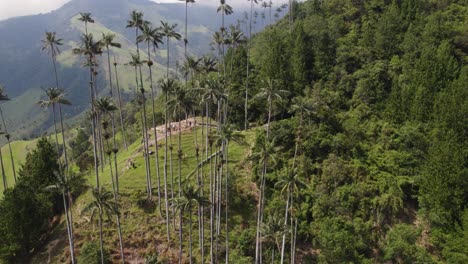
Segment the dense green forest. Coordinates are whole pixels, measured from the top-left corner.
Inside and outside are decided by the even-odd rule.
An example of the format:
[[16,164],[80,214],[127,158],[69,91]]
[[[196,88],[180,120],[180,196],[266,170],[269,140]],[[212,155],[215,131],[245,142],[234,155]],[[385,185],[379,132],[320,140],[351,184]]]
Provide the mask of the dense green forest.
[[[73,51],[82,58],[90,77],[82,84],[90,99],[90,114],[70,132],[60,127],[61,109],[71,103],[60,88],[50,88],[40,106],[52,108],[57,117],[55,137],[41,138],[15,174],[15,184],[8,182],[1,158],[4,194],[0,204],[0,259],[6,263],[41,262],[40,252],[55,236],[67,242],[52,256],[54,262],[64,263],[267,263],[468,263],[468,1],[464,0],[311,0],[280,7],[271,3],[251,1],[247,32],[238,25],[224,25],[224,18],[235,10],[222,0],[217,11],[221,30],[212,34],[213,52],[199,58],[192,56],[186,27],[165,22],[145,21],[143,12],[134,11],[125,23],[129,30],[134,30],[137,46],[128,65],[119,65],[112,60],[112,50],[121,46],[109,35],[82,34],[82,45]],[[167,49],[167,62],[163,79],[153,80],[153,55],[156,49]],[[133,93],[120,97],[118,70],[134,71],[135,83]],[[169,42],[183,41],[186,57],[176,69],[169,66],[171,52]],[[62,40],[52,32],[47,32],[43,42],[53,62]],[[254,17],[268,25],[261,33],[251,34]],[[98,74],[107,74],[107,87],[96,87],[94,81]],[[95,22],[89,13],[81,13],[80,20],[89,28]],[[278,13],[287,8],[289,13],[283,18],[272,15],[278,7]],[[187,0],[185,9],[194,3]]]

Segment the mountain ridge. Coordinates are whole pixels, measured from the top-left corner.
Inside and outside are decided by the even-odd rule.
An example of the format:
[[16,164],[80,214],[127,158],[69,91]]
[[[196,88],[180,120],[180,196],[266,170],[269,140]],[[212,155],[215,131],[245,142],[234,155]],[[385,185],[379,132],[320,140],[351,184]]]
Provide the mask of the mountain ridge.
[[[87,109],[87,98],[80,92],[86,83],[86,71],[80,67],[78,56],[71,55],[71,48],[78,43],[80,34],[84,31],[74,19],[80,12],[90,12],[97,23],[89,25],[90,30],[96,30],[95,39],[100,39],[99,31],[113,33],[119,36],[120,40],[125,42],[126,50],[117,51],[119,57],[123,60],[129,57],[130,52],[133,48],[134,32],[125,27],[131,10],[144,11],[144,18],[158,25],[162,20],[178,24],[178,31],[182,34],[185,20],[185,6],[180,4],[165,4],[144,0],[72,0],[50,13],[11,18],[0,22],[0,33],[3,37],[0,41],[0,82],[5,88],[6,92],[12,100],[2,105],[8,118],[7,125],[10,131],[14,132],[15,139],[23,139],[37,136],[39,132],[51,127],[52,123],[51,117],[47,118],[47,111],[38,109],[38,105],[27,105],[23,102],[38,100],[38,90],[54,84],[53,70],[50,58],[47,54],[41,51],[41,41],[45,31],[57,32],[57,36],[63,40],[64,44],[61,48],[62,53],[58,58],[58,70],[60,83],[73,101],[73,106],[64,109],[67,119],[75,117]],[[219,28],[219,19],[212,19],[216,8],[203,5],[189,5],[189,53],[197,55],[205,54],[210,51],[209,44],[212,33]],[[178,51],[172,58],[180,60],[183,49],[183,42],[174,43],[173,51]],[[133,79],[122,76],[128,82],[122,81],[123,85],[128,86]],[[157,54],[162,58],[166,57],[163,49]],[[108,84],[101,78],[100,88]],[[175,61],[171,61],[171,67],[175,67]],[[101,68],[102,72],[106,72],[106,68]],[[231,20],[237,18],[232,15]],[[14,120],[22,120],[21,123]],[[29,97],[34,96],[34,100]]]

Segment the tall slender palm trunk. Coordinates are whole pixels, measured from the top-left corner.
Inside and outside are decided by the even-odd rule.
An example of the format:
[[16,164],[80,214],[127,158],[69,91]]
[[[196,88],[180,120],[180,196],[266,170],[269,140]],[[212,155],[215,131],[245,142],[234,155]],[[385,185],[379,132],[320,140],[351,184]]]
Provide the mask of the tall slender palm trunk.
[[[204,226],[205,222],[204,213],[204,208],[203,203],[199,208],[200,214],[199,218],[200,224],[199,222],[200,235],[199,240],[200,244],[201,256],[202,262],[204,262]],[[207,153],[206,144],[202,143],[204,142],[204,115],[202,110],[201,112],[202,119],[201,142],[201,156],[203,157],[204,152]],[[203,167],[205,166],[201,166],[200,171],[200,195],[203,196],[204,194],[204,189],[203,191],[204,185],[204,172]]]
[[228,264],[229,262],[229,227],[228,223],[229,217],[228,212],[229,206],[228,208],[229,196],[229,181],[228,160],[228,149],[229,141],[225,141],[225,164],[226,168],[225,177],[225,234],[225,244],[226,256],[225,263]]
[[178,263],[181,264],[182,264],[182,260],[183,244],[183,217],[182,219],[183,213],[183,209],[182,209],[180,210],[179,211],[179,220],[180,224],[179,231],[179,256]]
[[[152,123],[154,139],[155,151],[155,161],[157,180],[158,203],[159,211],[162,217],[161,206],[161,182],[160,178],[159,157],[159,150],[157,134],[156,125],[155,103],[155,94],[153,85],[152,68],[150,64],[151,63],[148,63],[150,82],[151,95],[152,109]],[[148,61],[151,61],[150,47],[150,43],[148,41],[147,44],[148,47],[147,51],[148,57]]]
[[8,186],[7,180],[4,168],[3,157],[3,155],[0,147],[0,162],[2,174],[3,183],[4,187],[4,191],[5,190],[9,187]]
[[128,147],[126,137],[126,132],[124,123],[123,119],[122,106],[122,102],[120,88],[119,81],[118,77],[117,64],[114,57],[114,66],[115,72],[116,86],[118,102],[119,113],[120,119],[120,124],[121,126],[123,143],[126,150],[128,150]]
[[119,192],[119,178],[118,171],[117,156],[118,150],[116,144],[116,131],[114,118],[114,114],[112,113],[112,124],[113,142],[113,147],[112,151],[114,155],[114,165],[115,173],[116,189],[116,193],[118,196]]
[[[294,250],[295,244],[294,224],[294,217],[291,212],[290,222],[291,228],[291,240],[290,244],[291,248],[291,252],[290,254],[291,260],[290,262],[291,264],[295,262]],[[293,197],[291,197],[291,208],[293,208]]]
[[249,82],[250,66],[250,53],[251,49],[252,29],[253,8],[253,4],[254,0],[250,0],[251,4],[250,9],[250,17],[249,24],[250,22],[249,29],[249,36],[247,54],[246,76],[245,87],[245,92],[244,113],[244,119],[245,117],[244,124],[244,129],[247,130],[248,128],[248,86]]
[[[170,129],[169,132],[169,158],[170,160],[169,167],[171,182],[171,188],[170,186],[171,192],[171,198],[173,201],[174,197],[174,192],[175,186],[174,182],[173,163],[173,153],[172,134],[172,129]],[[176,211],[174,210],[172,211],[173,217],[173,226],[174,232],[176,229]]]
[[64,154],[65,166],[67,169],[68,172],[68,160],[66,146],[65,133],[63,119],[63,115],[61,105],[62,104],[58,103],[59,112],[60,120],[60,126],[61,126],[63,150]]
[[[65,165],[67,168],[67,172],[68,170],[68,162],[66,148],[65,134],[64,130],[63,121],[63,116],[60,103],[58,103],[58,105],[60,117],[61,126],[62,138],[63,149],[65,161]],[[52,58],[52,59],[55,76],[56,88],[60,88],[59,85],[57,69],[56,64],[56,60],[54,55]],[[54,124],[55,122],[55,112],[54,114]],[[56,133],[57,135],[57,131],[55,131]]]
[[[261,179],[260,190],[259,203],[257,219],[257,223],[256,246],[256,258],[255,263],[262,263],[262,251],[261,232],[261,228],[263,221],[263,214],[265,194],[265,189],[267,166],[267,159],[264,159],[264,161]],[[268,118],[266,130],[266,141],[270,140],[269,139],[270,126],[272,107],[272,99],[270,95],[268,98]]]
[[288,16],[289,24],[289,32],[290,34],[292,30],[293,16],[293,0],[289,0],[289,18]]
[[96,181],[96,188],[99,188],[100,184],[99,179],[99,169],[98,152],[97,145],[96,124],[96,118],[95,107],[94,103],[95,99],[93,89],[94,78],[93,77],[93,69],[91,65],[91,59],[92,61],[91,55],[88,61],[89,66],[90,64],[90,98],[92,126],[93,153]]
[[[113,190],[113,194],[115,203],[118,204],[118,188],[117,181],[114,181],[113,170],[111,162],[111,154],[109,141],[110,140],[106,139],[106,146],[108,150],[109,168],[111,179]],[[116,215],[117,224],[117,228],[119,240],[120,254],[122,263],[124,263],[123,241],[122,237],[121,226],[120,217],[118,213]],[[115,134],[113,131],[113,138],[115,138]],[[110,118],[112,118],[111,114],[109,114]],[[117,178],[117,171],[116,173],[116,180]],[[114,168],[117,170],[117,167]]]
[[[287,201],[285,211],[285,215],[284,226],[287,227],[288,219],[289,204],[290,200],[290,188],[288,188],[287,197]],[[286,234],[284,233],[282,237],[281,254],[281,259],[280,263],[283,264],[284,262],[284,254],[285,246]]]
[[[219,233],[218,217],[218,213],[217,213],[219,208],[218,205],[219,204],[218,199],[218,183],[219,171],[217,167],[218,167],[218,154],[217,156],[216,154],[214,163],[213,188],[213,216],[214,220],[215,246],[215,263],[219,262],[218,261],[218,257]],[[216,147],[216,153],[218,153],[218,149]]]
[[[141,115],[142,136],[143,146],[143,155],[145,164],[146,184],[147,195],[148,200],[150,200],[152,196],[152,192],[150,183],[149,174],[148,167],[149,169],[148,158],[149,154],[147,150],[147,145],[146,140],[147,142],[147,136],[145,132],[145,118],[143,112],[145,112],[145,108],[143,107],[142,106]],[[143,102],[144,106],[145,102]]]
[[13,154],[11,146],[10,136],[7,129],[6,123],[3,112],[3,110],[0,106],[0,116],[2,120],[3,127],[6,134],[6,137],[9,150],[12,167],[13,174],[15,183],[16,183],[17,179],[15,166]]
[[58,133],[56,121],[56,114],[55,107],[55,103],[52,104],[52,109],[54,125],[55,139],[57,155],[60,157],[59,143],[58,138]]
[[146,108],[146,98],[144,92],[144,90],[142,72],[141,66],[139,66],[140,81],[142,97],[143,102],[142,105],[142,110],[143,126],[142,131],[143,129],[143,136],[144,148],[145,156],[144,154],[145,161],[146,175],[147,179],[148,197],[150,199],[152,199],[152,188],[151,173],[149,157],[149,150],[147,129]]
[[103,264],[105,263],[104,258],[104,254],[103,237],[103,230],[102,221],[103,223],[102,214],[103,214],[102,209],[103,208],[99,207],[99,230],[100,244],[100,248],[101,264]]
[[[112,152],[114,153],[114,157],[113,162],[114,160],[115,174],[116,190],[116,194],[120,193],[119,192],[118,176],[117,159],[117,149],[116,140],[115,133],[116,135],[115,124],[115,117],[113,113],[110,113],[110,117],[112,128],[112,133],[113,145]],[[108,46],[107,47],[107,56],[108,68],[110,95],[111,98],[114,99],[113,87],[112,78],[112,72],[110,56],[110,50]],[[111,165],[111,161],[109,159],[109,165]]]
[[120,251],[122,263],[123,264],[125,263],[123,244],[122,234],[121,227],[120,215],[118,214],[116,214],[117,225],[118,231],[119,241]]
[[[168,99],[168,92],[170,92],[166,90],[165,93],[165,109],[164,113],[165,117],[165,136],[164,159],[164,164],[165,198],[166,220],[166,230],[167,240],[169,243],[170,239],[170,227],[169,229],[170,221],[169,217],[168,194],[167,182],[168,174],[168,111],[167,107]],[[168,35],[166,39],[167,51],[167,62],[166,77],[168,81],[169,79],[169,45],[170,45],[169,41],[169,37]]]
[[74,246],[73,234],[72,225],[72,221],[69,216],[69,209],[67,205],[65,192],[62,192],[62,196],[63,200],[64,208],[66,219],[67,231],[69,242],[69,246],[71,261],[73,264],[75,263]]
[[181,183],[182,173],[182,162],[183,154],[181,142],[181,136],[182,132],[181,127],[181,113],[180,104],[179,107],[179,115],[178,120],[179,118],[178,125],[178,185],[179,189],[178,194],[179,199],[181,197],[182,189]]
[[189,207],[189,260],[190,264],[192,264],[192,258],[193,260],[192,253],[193,255],[192,250],[192,204],[190,200]]

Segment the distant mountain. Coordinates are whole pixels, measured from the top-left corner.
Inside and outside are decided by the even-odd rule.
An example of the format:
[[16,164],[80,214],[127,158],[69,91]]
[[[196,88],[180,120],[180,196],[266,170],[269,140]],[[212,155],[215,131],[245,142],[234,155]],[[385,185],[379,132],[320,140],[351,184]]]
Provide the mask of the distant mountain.
[[[45,88],[54,84],[53,70],[50,58],[47,54],[41,51],[41,41],[45,31],[55,31],[59,37],[63,39],[64,44],[61,48],[62,53],[58,58],[58,71],[60,84],[66,91],[74,105],[65,109],[67,120],[71,120],[87,109],[88,103],[86,70],[82,68],[82,59],[72,54],[70,50],[78,45],[80,34],[84,32],[84,26],[77,18],[80,12],[90,12],[97,23],[89,25],[89,29],[96,39],[100,38],[102,32],[113,32],[117,37],[117,41],[123,44],[122,50],[115,50],[114,54],[120,63],[129,62],[130,52],[135,52],[134,30],[126,28],[126,23],[132,10],[144,12],[144,19],[149,21],[158,26],[161,20],[178,24],[178,30],[182,34],[184,30],[185,20],[185,4],[160,4],[147,0],[72,0],[57,10],[46,14],[12,18],[0,22],[0,82],[5,86],[7,94],[13,99],[3,105],[7,117],[9,129],[16,138],[30,137],[51,126],[51,116],[48,111],[40,109],[36,102],[40,99],[42,92],[41,88]],[[199,55],[210,52],[211,34],[220,28],[220,15],[216,13],[216,8],[195,4],[189,4],[189,53]],[[178,41],[171,49],[176,54],[171,54],[171,67],[175,67],[177,61],[181,61],[183,56],[183,41]],[[121,82],[128,91],[133,85],[131,71],[125,66],[121,66]],[[107,70],[106,63],[101,63],[99,87],[103,90],[106,84],[105,79]],[[235,10],[235,14],[226,18],[226,25],[244,17],[243,11]],[[166,57],[165,45],[158,52],[156,62],[164,62]],[[156,77],[162,76],[164,65],[156,65]]]

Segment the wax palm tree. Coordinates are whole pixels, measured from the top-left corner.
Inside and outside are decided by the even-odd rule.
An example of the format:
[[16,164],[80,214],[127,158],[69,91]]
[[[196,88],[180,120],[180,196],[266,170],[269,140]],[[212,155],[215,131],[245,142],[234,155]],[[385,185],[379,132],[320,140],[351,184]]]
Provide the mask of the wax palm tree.
[[[60,53],[59,45],[60,46],[64,44],[62,42],[63,40],[56,37],[56,33],[54,32],[46,32],[43,40],[42,41],[42,48],[43,52],[44,50],[48,52],[51,57],[53,65],[55,76],[56,88],[59,88],[59,84],[57,71],[56,62],[56,58]],[[62,135],[64,144],[64,151],[66,151],[65,148],[64,132],[63,127],[63,122],[61,122]],[[62,113],[60,105],[59,107],[60,113]],[[65,155],[65,159],[67,162],[66,153]]]
[[138,34],[139,29],[141,29],[144,23],[143,16],[143,14],[144,13],[133,10],[130,15],[130,20],[127,21],[127,28],[135,28],[135,37],[137,49],[137,55],[139,55],[139,44],[137,40]]
[[[105,120],[107,115],[109,121],[112,119],[112,113],[118,109],[113,102],[112,97],[103,97],[96,100],[95,105],[97,111],[100,112],[103,119],[103,127],[105,131],[104,136],[106,143],[107,150],[106,153],[109,159],[109,165],[111,176],[113,190],[117,195],[119,192],[119,188],[117,170],[117,163],[115,158],[114,161],[114,165],[116,174],[115,175],[115,182],[114,180],[112,164],[111,159],[111,155],[113,152],[113,148],[110,147],[109,143],[110,133],[107,132],[108,125],[108,121]],[[113,130],[112,138],[115,138],[115,134]]]
[[254,3],[258,4],[257,0],[250,0],[250,9],[249,30],[249,38],[247,50],[247,58],[245,87],[245,91],[244,112],[244,129],[247,130],[248,126],[248,87],[249,83],[250,65],[250,58],[252,35],[252,31],[253,11]]
[[[271,117],[273,105],[273,102],[277,99],[281,100],[283,95],[288,92],[279,88],[279,81],[271,78],[267,78],[264,82],[264,86],[256,96],[256,98],[261,98],[266,99],[268,106],[268,116],[266,130],[266,143],[264,144],[269,144],[269,140],[271,121]],[[259,216],[257,224],[257,232],[256,255],[256,264],[258,260],[261,262],[262,253],[262,248],[260,238],[261,238],[260,227],[263,221],[263,214],[264,200],[265,190],[264,192],[265,184],[265,177],[267,170],[267,165],[266,160],[263,164],[264,168],[263,168],[260,192],[260,208],[258,216]]]
[[[107,130],[108,128],[108,122],[106,119],[106,115],[108,120],[112,119],[112,113],[118,109],[113,102],[112,98],[108,97],[102,97],[95,101],[97,111],[101,112],[103,119],[102,124],[104,131],[104,136],[106,143],[107,153],[109,160],[109,166],[112,185],[113,190],[114,204],[115,208],[113,209],[118,209],[117,197],[119,192],[118,175],[117,171],[116,152],[114,148],[111,149],[109,142],[110,134]],[[120,215],[116,214],[117,225],[118,227],[119,243],[120,245],[122,262],[124,262],[123,246],[120,223]],[[113,152],[114,154],[115,180],[114,179],[113,170],[111,162],[111,156]],[[115,137],[115,133],[113,133],[112,137]]]
[[226,15],[230,15],[234,12],[232,7],[226,3],[226,0],[220,0],[220,4],[217,9],[217,12],[222,14],[222,20],[221,31],[224,31],[225,29],[224,20],[225,22],[225,17]]
[[85,66],[90,67],[93,71],[94,74],[94,69],[97,65],[95,61],[97,55],[103,54],[102,53],[102,46],[101,41],[95,41],[93,35],[91,34],[82,34],[80,37],[80,44],[78,48],[74,48],[72,51],[75,55],[79,55],[86,56],[88,60],[88,61]]
[[72,187],[75,181],[75,174],[71,174],[67,177],[64,170],[59,172],[54,170],[54,175],[56,179],[55,185],[47,186],[46,189],[49,190],[56,190],[60,191],[62,195],[63,201],[64,210],[66,218],[67,231],[69,242],[69,247],[71,259],[71,263],[75,263],[74,245],[73,228],[73,216],[71,208],[70,210],[71,204],[71,193]]
[[[289,0],[289,20],[288,18],[289,24],[289,32],[291,33],[293,21],[294,21],[293,6],[293,1],[295,0]],[[281,9],[280,10],[281,12]]]
[[[168,143],[167,145],[168,137],[167,133],[168,131],[168,111],[169,91],[173,90],[173,88],[178,83],[174,80],[169,78],[170,51],[170,40],[172,39],[181,40],[181,35],[175,31],[177,24],[170,24],[161,20],[161,35],[166,38],[166,43],[167,51],[166,75],[167,81],[163,81],[162,84],[163,91],[165,95],[165,128],[165,146],[164,169],[164,174],[167,179],[167,162],[168,156],[167,158]],[[171,154],[172,152],[172,145],[171,147]],[[171,159],[171,165],[172,163],[172,157]],[[171,170],[171,176],[172,174],[172,168]],[[169,238],[169,232],[168,234],[168,240]]]
[[218,56],[218,60],[221,61],[222,55],[222,48],[221,48],[224,41],[224,37],[222,32],[218,31],[217,31],[213,33],[212,38],[211,44],[213,44],[217,46]]
[[234,49],[235,49],[241,44],[245,42],[245,38],[244,33],[243,33],[238,25],[236,26],[230,25],[229,29],[229,33],[227,41],[232,47]]
[[[92,34],[83,34],[80,38],[81,42],[79,47],[72,50],[74,54],[79,55],[85,56],[87,58],[87,62],[85,66],[89,67],[90,77],[89,85],[90,89],[90,99],[91,111],[92,115],[91,118],[92,128],[93,150],[94,163],[96,180],[96,186],[99,186],[99,172],[98,168],[99,164],[98,159],[99,161],[97,146],[98,144],[96,132],[97,122],[95,113],[94,104],[95,99],[94,78],[95,78],[94,74],[95,72],[94,68],[96,65],[95,60],[95,56],[102,53],[102,46],[99,41],[94,41]],[[84,20],[86,25],[90,21]]]
[[[165,144],[164,153],[165,151],[164,160],[164,178],[165,200],[166,218],[167,236],[167,240],[170,241],[169,224],[169,217],[168,196],[167,179],[168,171],[167,173],[168,163],[168,110],[166,105],[165,112],[165,127],[164,131],[165,135]],[[164,91],[166,104],[167,106],[169,90],[170,91],[174,89],[174,87],[178,85],[175,79],[162,79],[160,82],[160,86],[163,91]]]
[[287,229],[286,229],[282,219],[276,214],[271,214],[266,220],[264,224],[263,222],[261,229],[262,237],[262,241],[268,243],[272,245],[272,263],[274,263],[274,254],[275,248],[277,248],[279,252],[280,248],[280,247],[279,243],[281,239],[281,237],[285,235],[287,233]]
[[153,46],[154,50],[159,47],[162,42],[162,36],[158,28],[155,29],[152,27],[150,22],[144,22],[141,29],[142,34],[137,37],[137,42],[145,42],[147,45],[147,58],[148,56],[147,64],[149,69],[150,85],[151,92],[152,112],[152,125],[154,134],[155,146],[155,159],[157,175],[158,189],[158,200],[160,211],[161,209],[160,175],[159,164],[159,149],[157,139],[156,121],[155,104],[155,93],[153,85],[153,80],[152,71],[153,61],[151,60],[151,56],[150,47]]
[[[184,57],[187,58],[188,54],[187,55],[188,39],[188,4],[191,3],[195,3],[195,0],[178,0],[181,1],[185,1],[185,25],[184,44]],[[188,75],[184,75],[185,82],[185,86],[188,87]],[[179,128],[180,130],[180,127]]]
[[[120,216],[120,213],[118,209],[118,204],[115,200],[115,197],[112,192],[108,191],[102,186],[98,188],[93,188],[92,192],[93,200],[89,204],[85,206],[81,213],[91,212],[91,221],[93,218],[97,211],[99,219],[99,229],[100,245],[101,263],[104,264],[104,255],[103,234],[103,230],[102,226],[103,220],[103,214],[107,217],[108,221],[112,221],[111,220],[112,215]],[[121,240],[121,232],[120,223],[118,222],[119,239]],[[121,243],[121,252],[122,262],[124,261],[123,256],[123,249]]]
[[128,65],[133,67],[134,68],[135,80],[135,86],[134,93],[137,94],[139,89],[139,85],[138,72],[138,67],[140,67],[144,63],[137,54],[131,54],[131,60],[127,63],[124,65]]
[[[307,187],[307,184],[301,180],[297,172],[297,168],[293,168],[293,170],[286,170],[286,171],[282,179],[279,180],[275,185],[275,187],[280,188],[282,193],[286,193],[287,200],[286,204],[285,213],[284,226],[287,226],[288,214],[289,210],[293,208],[293,204],[294,198],[298,193],[301,188]],[[281,263],[285,262],[284,261],[284,256],[285,240],[286,234],[283,234],[282,238],[281,251]],[[293,221],[293,217],[291,212],[291,222]],[[290,242],[293,244],[293,241]]]
[[[149,148],[147,130],[146,102],[145,91],[143,84],[142,72],[141,67],[143,63],[147,63],[147,61],[141,60],[138,54],[135,55],[133,54],[131,55],[132,59],[128,64],[134,67],[135,71],[135,80],[136,82],[135,93],[140,92],[140,94],[136,94],[138,99],[137,101],[142,108],[141,110],[142,126],[142,136],[144,147],[145,170],[146,174],[147,184],[147,189],[148,199],[151,200],[152,198],[152,188],[150,167],[149,158]],[[138,70],[139,68],[140,80],[138,80]],[[139,84],[140,88],[138,89]]]
[[[265,21],[266,19],[265,12],[263,12],[260,14],[262,21],[262,27],[265,28]],[[262,2],[262,6],[263,8],[263,4]]]
[[201,58],[197,58],[193,56],[186,56],[183,68],[184,70],[184,75],[188,77],[190,76],[190,78],[192,82],[192,88],[194,88],[195,84],[194,84],[196,77],[200,70],[200,64],[202,59]]
[[162,36],[166,37],[167,55],[167,69],[166,78],[169,78],[169,72],[170,52],[170,39],[174,39],[179,40],[181,39],[181,35],[175,31],[177,24],[172,24],[172,25],[166,22],[162,21],[161,22],[161,30]]
[[[111,63],[110,56],[110,48],[113,47],[117,48],[121,48],[121,44],[114,41],[115,35],[110,33],[106,34],[102,32],[102,38],[100,43],[103,48],[106,48],[108,65],[108,73],[110,93],[110,98],[114,98],[113,90],[112,75]],[[115,138],[116,131],[114,114],[114,110],[108,112],[102,112],[105,113],[109,113],[112,127],[112,131],[113,147],[112,149],[114,154],[115,176],[117,184],[117,194],[119,190],[118,185],[118,181],[117,158],[117,154],[118,150],[116,144],[116,136]],[[112,106],[116,108],[115,105]],[[109,159],[109,163],[111,163],[110,161]]]
[[[8,187],[7,179],[6,176],[4,166],[3,159],[3,155],[0,147],[0,164],[2,173],[2,177],[4,188],[4,192]],[[4,132],[2,131],[0,131],[0,134],[4,134]]]
[[228,190],[229,182],[229,155],[228,157],[229,151],[229,143],[232,141],[237,143],[241,145],[245,145],[244,136],[238,132],[234,130],[234,126],[225,124],[221,126],[219,132],[215,137],[216,145],[223,145],[223,159],[225,163],[225,224],[225,234],[226,232],[225,243],[226,257],[225,262],[229,264],[229,228],[228,221],[229,217],[228,213],[229,189]]
[[271,139],[271,140],[267,138],[263,144],[259,146],[259,151],[255,152],[250,155],[249,159],[256,162],[262,166],[261,171],[260,183],[259,190],[259,199],[257,211],[257,220],[256,243],[256,252],[255,263],[259,263],[261,258],[261,228],[263,221],[263,213],[265,193],[266,174],[268,169],[268,163],[276,163],[276,155],[279,151],[276,145],[275,138]]
[[58,89],[59,92],[57,100],[57,104],[59,112],[61,130],[62,134],[62,139],[63,149],[65,162],[65,166],[68,170],[68,160],[66,144],[64,126],[63,118],[62,105],[71,105],[71,102],[67,99],[65,98],[66,94],[62,89]]
[[113,63],[115,72],[116,88],[117,93],[118,105],[120,120],[120,124],[121,126],[123,143],[126,150],[128,150],[127,142],[126,137],[126,130],[124,125],[122,109],[122,102],[120,88],[118,74],[117,66],[118,64],[114,55],[114,61]]
[[[149,157],[149,142],[147,123],[146,100],[143,78],[142,69],[142,63],[149,63],[148,61],[140,60],[140,57],[138,43],[138,28],[143,28],[143,26],[148,25],[148,22],[143,21],[141,25],[136,25],[136,33],[137,53],[136,57],[132,55],[135,65],[135,67],[139,69],[140,81],[140,88],[139,90],[141,94],[138,97],[138,102],[142,107],[141,111],[142,125],[142,134],[144,147],[145,169],[146,170],[147,186],[148,200],[152,200],[152,190],[151,171],[151,167]],[[134,23],[138,22],[139,24],[139,19]],[[138,77],[136,77],[137,81],[138,84]],[[129,23],[130,26],[133,23]],[[138,90],[138,86],[136,90]],[[133,19],[133,12],[132,17]]]
[[187,53],[188,39],[188,31],[187,33],[188,25],[188,4],[191,3],[195,3],[195,0],[178,0],[180,1],[184,1],[185,3],[185,29],[184,46],[184,56],[187,57]]
[[[209,153],[212,154],[212,146],[214,142],[214,139],[211,135],[210,104],[219,104],[222,96],[222,84],[219,78],[208,77],[208,78],[200,83],[200,88],[202,92],[202,98],[205,103],[206,123],[206,148],[209,149],[206,153],[206,160],[208,160]],[[211,262],[215,261],[214,257],[215,257],[213,248],[214,244],[213,242],[214,234],[215,208],[216,208],[215,199],[215,180],[216,182],[215,174],[213,174],[212,163],[213,163],[211,157],[209,160],[210,164],[209,166],[210,170],[209,174],[210,184],[210,201],[213,205],[210,211],[210,228],[211,232],[210,239],[210,254]]]
[[[188,211],[189,215],[189,257],[191,264],[193,260],[192,253],[192,240],[193,242],[192,235],[192,214],[193,216],[192,210],[194,206],[206,206],[210,204],[209,200],[204,197],[199,195],[199,189],[191,185],[188,185],[183,189],[181,197],[174,198],[172,204],[180,213],[180,220],[182,221],[182,216],[183,212]],[[182,246],[182,241],[180,241],[179,262],[181,264]],[[181,227],[179,232],[183,232]],[[182,222],[181,223],[182,228]]]
[[110,96],[113,97],[113,91],[112,74],[111,67],[110,52],[110,48],[113,47],[117,48],[121,48],[121,44],[117,42],[114,41],[115,37],[115,34],[107,33],[108,34],[102,33],[102,38],[100,42],[103,48],[106,48],[107,57],[108,65],[108,72],[110,91]]
[[53,65],[55,75],[56,87],[59,88],[58,76],[57,71],[56,62],[56,58],[60,53],[60,51],[59,46],[63,45],[63,40],[59,38],[57,38],[56,33],[57,32],[45,32],[44,39],[43,37],[42,44],[42,48],[40,48],[44,51],[47,51],[51,57]]
[[244,37],[244,33],[240,30],[240,26],[238,25],[236,26],[230,25],[229,29],[230,28],[228,37],[226,41],[230,46],[231,44],[232,52],[232,56],[230,66],[230,77],[232,80],[233,67],[234,55],[237,51],[237,47],[245,41]]
[[80,18],[79,16],[78,20],[84,22],[85,26],[85,33],[88,34],[88,23],[95,23],[95,22],[91,17],[91,13],[84,13],[80,12]]
[[207,55],[203,56],[199,64],[199,68],[200,74],[207,75],[212,72],[216,72],[217,71],[216,66],[217,64],[216,59],[213,58]]
[[[15,184],[17,180],[15,166],[13,154],[11,146],[10,138],[10,134],[8,132],[6,124],[6,120],[5,120],[2,107],[0,105],[0,117],[1,117],[5,135],[5,137],[7,140],[10,156],[12,167],[12,168]],[[10,100],[8,96],[6,94],[3,86],[0,83],[0,102],[3,101],[8,101]]]
[[42,107],[47,108],[51,107],[53,116],[54,126],[55,137],[56,149],[57,153],[60,153],[59,147],[58,134],[57,126],[56,121],[56,106],[60,97],[62,93],[61,89],[55,88],[48,88],[44,90],[46,97],[46,99],[41,100],[37,103]]
[[141,106],[142,132],[142,136],[143,148],[145,163],[146,174],[147,188],[148,200],[151,201],[152,199],[152,186],[150,166],[149,157],[149,138],[147,132],[147,127],[146,104],[146,99],[145,92],[144,88],[140,88],[141,93],[137,95],[137,101],[140,106]]
[[273,108],[273,104],[275,100],[281,100],[283,95],[287,94],[287,90],[280,89],[279,80],[268,77],[263,83],[263,87],[261,88],[259,92],[256,96],[256,98],[265,99],[266,99],[268,107],[268,115],[267,120],[266,135],[267,139],[269,138],[270,126],[272,112]]
[[182,132],[181,129],[181,123],[182,113],[186,113],[186,111],[190,106],[190,102],[187,101],[188,95],[188,90],[184,87],[180,85],[173,85],[171,93],[173,95],[173,99],[168,102],[168,106],[173,109],[173,116],[178,119],[178,159],[178,170],[179,198],[181,194],[181,182],[182,174],[181,172],[183,155],[181,137]]
[[297,97],[294,97],[292,100],[291,110],[290,112],[295,114],[299,116],[299,126],[297,127],[296,138],[295,150],[293,160],[292,168],[294,169],[297,156],[298,156],[299,147],[301,144],[303,125],[304,116],[310,114],[314,112],[314,108],[311,102],[307,99],[301,96]]
[[[46,32],[45,35],[44,39],[42,41],[42,50],[46,50],[50,55],[53,63],[54,72],[55,74],[56,88],[59,88],[59,84],[56,63],[56,57],[60,54],[60,50],[59,47],[63,44],[62,42],[63,40],[56,37],[56,33],[54,32]],[[62,116],[62,112],[61,105],[63,103],[58,103],[58,105],[60,116],[61,124],[61,128],[63,143],[65,159],[65,165],[67,165],[68,161],[67,157],[65,139],[65,135]]]
[[64,134],[63,115],[61,105],[71,105],[71,102],[65,98],[65,94],[63,90],[58,88],[49,88],[45,90],[47,99],[39,101],[40,106],[47,108],[52,105],[52,109],[54,118],[54,123],[57,151],[59,151],[58,148],[59,143],[58,142],[58,134],[56,126],[56,122],[55,115],[56,117],[55,108],[58,105],[62,135],[64,158],[65,156],[65,166],[68,166],[68,161],[66,149],[66,144]]
[[272,5],[273,5],[272,1],[266,2],[268,1],[264,1],[261,6],[263,6],[261,7],[265,9],[269,8],[269,25],[271,25],[271,13]]

